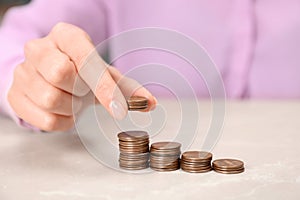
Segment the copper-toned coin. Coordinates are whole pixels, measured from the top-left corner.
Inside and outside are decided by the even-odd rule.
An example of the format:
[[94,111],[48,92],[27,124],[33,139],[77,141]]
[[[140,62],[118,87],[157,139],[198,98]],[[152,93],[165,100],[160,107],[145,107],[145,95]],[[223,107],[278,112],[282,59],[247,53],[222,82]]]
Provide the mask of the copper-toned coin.
[[192,169],[202,169],[200,170],[204,169],[213,168],[209,165],[203,166],[197,166],[185,165],[181,163],[181,168]]
[[155,142],[157,143],[153,143],[151,146],[151,149],[158,150],[165,150],[176,149],[180,149],[181,145],[180,143],[174,142]]
[[130,105],[137,103],[142,103],[146,104],[148,101],[148,99],[144,97],[138,96],[132,96],[128,98],[127,101]]
[[239,168],[235,169],[222,169],[214,167],[212,168],[216,171],[237,171],[244,170],[244,167]]
[[120,162],[124,162],[122,163],[129,162],[143,162],[144,163],[149,161],[149,160],[145,158],[143,159],[135,159],[121,158],[120,156],[119,161]]
[[131,96],[129,99],[128,97],[126,101],[127,101],[129,105],[134,105],[138,104],[140,105],[144,104],[148,104],[148,99],[144,97],[138,96]]
[[149,138],[149,136],[147,132],[143,131],[125,131],[127,132],[122,132],[118,134],[118,136],[119,140],[124,141],[129,141],[144,140],[148,140]]
[[225,170],[229,170],[233,169],[231,170],[239,169],[244,167],[244,163],[242,161],[235,159],[217,159],[219,160],[214,160],[213,163],[213,167],[216,168]]
[[149,141],[146,140],[142,142],[136,141],[127,142],[119,141],[119,146],[130,147],[138,148],[139,147],[148,146],[149,148]]
[[244,172],[244,170],[246,169],[242,168],[238,170],[218,170],[214,168],[214,171],[219,173],[226,174],[236,174]]
[[138,149],[145,148],[149,149],[149,145],[147,143],[142,145],[135,146],[133,145],[129,145],[120,143],[119,146],[119,148],[132,149]]
[[181,164],[181,169],[187,172],[196,173],[202,173],[206,172],[211,171],[212,168],[211,165],[212,154],[210,152],[200,151],[186,151],[188,152],[184,152],[181,157],[181,161],[180,166]]
[[213,169],[212,168],[202,169],[189,169],[181,168],[183,171],[191,173],[204,173],[209,172]]
[[145,158],[141,159],[133,159],[129,158],[131,159],[125,158],[119,158],[119,162],[124,162],[122,163],[131,162],[140,162],[138,161],[143,162],[148,162],[149,160]]
[[123,153],[134,153],[132,154],[137,153],[143,153],[147,152],[147,149],[120,149],[120,152]]
[[196,161],[189,161],[182,159],[181,160],[181,161],[189,164],[191,164],[195,165],[193,164],[197,165],[200,164],[198,165],[205,164],[211,164],[211,160]]
[[188,163],[181,161],[181,166],[185,166],[190,167],[188,166],[193,167],[199,167],[197,168],[203,167],[207,167],[207,166],[211,167],[211,164],[209,163],[204,163],[198,164],[192,163]]
[[148,167],[149,165],[149,136],[147,132],[143,131],[125,131],[127,132],[122,132],[118,134],[119,142],[119,149],[120,153],[119,158],[119,164],[121,168],[129,170],[133,170],[144,169]]
[[180,148],[172,149],[159,150],[152,148],[150,148],[152,153],[155,154],[159,154],[174,155],[181,154]]
[[148,157],[149,159],[149,153],[147,152],[145,153],[134,154],[128,153],[120,153],[120,157],[128,157],[128,158],[132,157],[137,158],[141,158]]
[[148,148],[119,148],[120,152],[125,153],[144,153],[149,151]]
[[175,165],[179,164],[179,161],[178,160],[166,161],[156,161],[150,160],[151,164],[158,165],[166,166],[171,165],[177,164]]
[[119,148],[130,149],[138,149],[145,148],[149,149],[149,146],[148,145],[136,146],[129,146],[121,144],[119,144]]
[[135,102],[134,104],[132,103],[133,104],[128,104],[128,107],[138,107],[141,106],[139,107],[146,106],[149,104],[143,102],[139,103],[140,102]]
[[156,171],[163,172],[174,171],[180,169],[180,167],[178,166],[166,168],[160,168],[162,167],[157,168],[157,167],[150,166],[150,168]]
[[140,170],[148,168],[150,166],[146,165],[133,166],[119,165],[121,168],[128,170]]
[[129,109],[145,109],[149,106],[145,105],[136,105],[132,106],[129,106]]
[[155,170],[158,171],[171,171],[176,170],[181,167],[180,166],[180,150],[181,144],[176,142],[156,142],[158,143],[154,143],[151,145],[150,154],[150,167]]
[[151,148],[151,152],[161,154],[181,154],[180,148],[168,149],[154,149],[152,146]]
[[181,166],[177,163],[154,163],[150,161],[150,166],[157,168],[170,168],[179,167]]
[[148,108],[148,99],[147,99],[144,97],[137,96],[133,96],[127,99],[128,109],[131,111],[139,110],[143,110]]
[[149,143],[149,138],[146,137],[148,136],[138,138],[138,137],[129,136],[124,138],[126,139],[124,141],[123,138],[120,138],[119,141],[120,143],[128,145],[132,144],[133,145],[138,145],[144,143]]
[[210,152],[200,151],[187,151],[182,154],[182,160],[188,161],[191,162],[197,162],[205,160],[211,160],[212,158],[212,154]]
[[169,163],[163,164],[165,163],[154,163],[150,162],[150,166],[156,168],[168,169],[169,168],[175,168],[180,167],[179,163],[177,162]]
[[148,160],[131,160],[131,161],[119,159],[119,162],[126,165],[130,166],[137,165],[142,165],[148,163]]
[[170,156],[166,157],[160,156],[155,156],[151,155],[150,158],[152,161],[164,162],[177,161],[178,161],[178,156]]
[[148,148],[119,148],[120,152],[123,153],[144,153],[148,152]]
[[133,111],[143,111],[147,109],[147,107],[143,108],[145,107],[141,108],[131,108],[128,110]]
[[128,110],[131,111],[143,111],[147,109],[149,107],[144,107],[132,108],[130,106]]
[[176,152],[154,152],[150,150],[151,154],[151,155],[155,156],[166,157],[175,156],[179,158],[180,156],[180,151]]
[[152,169],[159,172],[164,172],[175,171],[179,169],[180,167],[179,166],[174,168],[159,168],[151,167],[150,165],[151,169]]

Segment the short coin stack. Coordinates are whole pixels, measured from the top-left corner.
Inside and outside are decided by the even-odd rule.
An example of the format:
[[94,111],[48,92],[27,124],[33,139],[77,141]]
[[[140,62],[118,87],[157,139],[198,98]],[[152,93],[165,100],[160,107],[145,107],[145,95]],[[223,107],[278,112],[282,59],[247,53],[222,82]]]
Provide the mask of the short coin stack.
[[181,149],[181,144],[176,142],[158,142],[152,144],[150,150],[150,167],[154,170],[163,172],[166,171],[172,171],[176,170],[180,168],[180,156],[181,152],[180,147]]
[[146,98],[138,96],[133,96],[128,99],[127,98],[128,110],[131,111],[139,111],[144,110],[148,108],[148,100]]
[[200,151],[187,151],[182,154],[181,161],[181,169],[187,172],[194,173],[201,173],[211,171],[211,165],[212,155],[210,152]]
[[143,131],[125,131],[127,132],[122,132],[118,134],[119,142],[119,147],[120,153],[119,160],[119,164],[121,168],[129,170],[135,170],[144,169],[148,167],[149,165],[149,136],[147,132]]
[[225,174],[233,174],[240,173],[244,171],[244,163],[242,161],[234,159],[218,159],[213,161],[213,167],[214,171]]

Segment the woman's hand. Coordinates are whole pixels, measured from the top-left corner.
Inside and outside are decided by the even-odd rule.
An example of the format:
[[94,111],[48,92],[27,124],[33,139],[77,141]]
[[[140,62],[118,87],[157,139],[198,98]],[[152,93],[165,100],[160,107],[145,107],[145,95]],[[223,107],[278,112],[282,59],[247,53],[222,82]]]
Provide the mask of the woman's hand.
[[[25,54],[25,61],[16,67],[14,74],[14,79],[8,94],[8,100],[12,108],[21,119],[36,127],[46,131],[62,131],[70,129],[74,125],[73,114],[79,111],[82,103],[81,97],[85,95],[91,90],[99,101],[107,110],[111,115],[118,119],[125,117],[127,113],[127,105],[124,96],[134,95],[143,96],[147,98],[149,102],[149,110],[155,107],[156,101],[149,91],[139,85],[136,81],[122,76],[118,70],[112,67],[107,67],[107,65],[100,57],[96,55],[92,57],[92,66],[80,71],[84,65],[85,60],[95,49],[89,37],[84,31],[77,27],[69,24],[59,23],[52,30],[48,36],[28,42],[25,46],[24,50]],[[77,106],[76,110],[72,110],[72,97],[74,102]],[[96,75],[101,75],[96,77],[92,73],[97,71]],[[76,87],[74,89],[74,83],[77,78]]]

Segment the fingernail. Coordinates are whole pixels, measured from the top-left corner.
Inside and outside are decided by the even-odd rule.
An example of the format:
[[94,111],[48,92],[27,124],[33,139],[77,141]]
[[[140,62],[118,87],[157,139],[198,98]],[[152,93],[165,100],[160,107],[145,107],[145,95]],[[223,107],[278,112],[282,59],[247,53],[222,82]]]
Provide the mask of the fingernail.
[[125,117],[127,113],[127,109],[123,107],[123,105],[118,101],[113,100],[110,104],[111,113],[112,113],[114,118],[121,120],[121,119],[125,118]]

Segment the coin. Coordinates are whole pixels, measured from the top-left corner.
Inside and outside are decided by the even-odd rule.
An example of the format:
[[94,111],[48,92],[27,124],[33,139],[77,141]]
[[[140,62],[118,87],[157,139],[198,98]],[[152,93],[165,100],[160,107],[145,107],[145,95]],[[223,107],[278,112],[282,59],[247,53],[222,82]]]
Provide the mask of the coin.
[[242,168],[244,165],[245,164],[241,161],[236,159],[217,159],[219,160],[214,160],[213,162],[213,166],[217,167],[217,168],[226,170],[227,169],[235,169]]
[[147,108],[148,105],[146,104],[136,104],[134,105],[129,105],[129,108],[134,108],[132,109],[136,108],[134,109],[140,109]]
[[235,159],[218,159],[213,161],[213,167],[214,171],[219,172],[217,173],[229,174],[233,174],[240,173],[244,172],[244,165],[243,161]]
[[200,151],[187,151],[182,154],[182,160],[185,160],[190,162],[194,162],[206,160],[211,160],[212,158],[212,154],[210,152]]
[[179,169],[179,167],[173,168],[159,168],[151,167],[150,165],[151,169],[152,169],[159,172],[165,172],[174,171]]
[[144,98],[146,97],[136,96],[132,96],[127,99],[128,110],[131,111],[137,111],[144,110],[148,108],[148,99]]
[[191,163],[184,161],[181,160],[181,165],[184,166],[189,166],[194,167],[194,166],[198,167],[202,167],[211,166],[211,163],[210,162],[202,163]]
[[147,152],[145,153],[136,154],[126,153],[120,153],[120,157],[133,158],[142,158],[149,157],[149,153]]
[[129,166],[120,164],[119,166],[124,169],[129,170],[140,170],[145,169],[149,167],[148,165],[143,165],[133,166]]
[[182,168],[182,170],[183,170],[190,173],[202,173],[209,172],[213,169],[212,168],[202,169],[188,169]]
[[163,172],[164,171],[172,171],[176,170],[180,168],[180,152],[181,144],[176,142],[158,142],[152,144],[150,150],[150,167],[154,170]]
[[156,161],[166,161],[164,162],[172,161],[176,161],[178,160],[178,156],[159,156],[151,154],[150,157],[151,160]]
[[123,165],[131,166],[142,165],[146,164],[145,161],[146,160],[129,160],[131,161],[119,159],[119,162]]
[[181,157],[181,169],[184,171],[192,173],[201,173],[211,171],[212,167],[211,166],[212,155],[210,152],[200,151],[186,151],[188,152],[184,152]]
[[139,96],[132,96],[128,98],[127,101],[130,105],[135,104],[139,104],[137,103],[144,104],[148,102],[148,101],[145,97]]
[[153,143],[151,146],[152,149],[157,150],[167,150],[180,149],[181,145],[180,143],[176,142],[155,142],[157,143]]
[[120,153],[119,158],[119,166],[124,169],[131,170],[135,170],[144,169],[148,167],[149,165],[149,136],[147,132],[143,131],[124,131],[126,132],[121,132],[118,134],[119,142],[119,149]]
[[226,174],[236,174],[244,172],[245,169],[243,168],[239,170],[218,170],[214,169],[214,171],[219,173]]
[[148,140],[149,138],[149,136],[147,132],[143,131],[127,131],[125,132],[120,132],[118,135],[119,140],[123,141],[127,141],[131,142],[131,141]]

